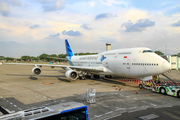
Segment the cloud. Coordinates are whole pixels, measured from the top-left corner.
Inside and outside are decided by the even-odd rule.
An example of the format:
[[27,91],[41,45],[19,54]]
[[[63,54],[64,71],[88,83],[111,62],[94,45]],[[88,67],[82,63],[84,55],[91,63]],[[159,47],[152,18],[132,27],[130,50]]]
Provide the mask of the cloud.
[[177,22],[173,24],[172,25],[172,26],[177,27],[179,27],[180,25],[180,21]]
[[84,24],[79,27],[81,27],[88,30],[92,30],[92,28],[88,27],[89,25],[88,24]]
[[111,6],[113,4],[119,4],[119,2],[115,0],[101,0],[101,3],[106,5]]
[[45,2],[49,4],[46,4],[43,6],[44,12],[47,12],[60,10],[64,8],[65,6],[66,0],[53,0],[55,1],[46,0]]
[[3,43],[18,43],[14,41],[9,41],[7,42],[0,42]]
[[124,31],[129,32],[136,32],[134,31],[140,32],[146,28],[147,27],[154,26],[155,24],[156,23],[147,19],[141,19],[136,22],[138,23],[133,24],[130,19],[127,23],[124,23],[120,26],[123,27],[123,26],[127,29]]
[[60,35],[60,33],[56,33],[58,34],[50,35],[48,36],[50,37],[56,37]]
[[75,31],[71,30],[66,32],[66,31],[65,29],[62,33],[63,35],[74,36],[81,36],[83,34],[78,31]]
[[8,0],[7,2],[12,5],[15,6],[21,6],[21,1],[17,0]]
[[34,25],[29,28],[34,29],[41,27],[38,25]]
[[7,2],[3,2],[1,3],[0,4],[0,13],[4,16],[9,16],[9,7]]
[[97,15],[95,19],[98,20],[96,19],[107,18],[114,16],[113,15],[109,13],[103,13],[98,15]]
[[92,7],[94,7],[95,3],[94,1],[89,1],[88,4]]
[[50,39],[54,37],[60,36],[60,33],[56,33],[58,34],[52,34],[54,35],[50,34],[48,38],[47,36],[46,39]]
[[11,43],[16,43],[18,42],[12,41],[8,42]]

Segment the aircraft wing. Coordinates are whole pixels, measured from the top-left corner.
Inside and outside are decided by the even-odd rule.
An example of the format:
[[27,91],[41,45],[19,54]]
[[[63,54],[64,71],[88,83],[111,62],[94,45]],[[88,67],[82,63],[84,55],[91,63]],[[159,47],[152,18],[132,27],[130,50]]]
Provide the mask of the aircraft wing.
[[90,67],[86,66],[88,67],[84,66],[69,66],[69,68],[74,69],[78,71],[82,71],[95,72],[103,72],[107,70],[103,67]]
[[107,72],[110,71],[106,68],[101,66],[97,67],[82,66],[74,66],[64,65],[60,65],[46,64],[36,64],[22,63],[5,63],[3,64],[17,65],[26,65],[39,66],[43,66],[56,67],[67,68],[74,69],[78,71],[82,71],[95,72]]

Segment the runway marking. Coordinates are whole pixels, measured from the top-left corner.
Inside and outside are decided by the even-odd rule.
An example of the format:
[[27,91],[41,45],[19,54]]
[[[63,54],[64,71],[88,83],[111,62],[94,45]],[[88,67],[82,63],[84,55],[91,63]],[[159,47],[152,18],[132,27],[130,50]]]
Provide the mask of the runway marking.
[[114,111],[122,110],[125,110],[127,108],[119,108]]
[[130,109],[134,109],[138,107],[136,107],[130,107]]
[[158,105],[156,105],[151,103],[151,105],[156,106]]
[[139,109],[127,112],[130,113],[138,111],[145,110],[146,110],[146,108],[142,108],[144,109]]
[[[14,104],[5,98],[4,99],[1,95],[1,99],[2,98],[7,102],[15,107],[16,107],[18,106]],[[23,109],[19,108],[17,109],[21,110]]]
[[119,94],[122,96],[125,96],[121,94]]
[[143,108],[146,107],[146,108],[150,106],[142,106]]
[[109,114],[113,112],[114,111],[111,111],[104,114]]
[[125,96],[128,98],[130,98],[130,96]]
[[160,117],[154,114],[151,114],[149,115],[138,117],[144,120],[149,120],[154,119]]
[[97,115],[99,116],[95,115],[93,116],[98,117],[104,116],[102,115]]
[[161,108],[170,107],[174,107],[172,106],[158,106],[153,108]]
[[102,120],[106,120],[114,118],[119,116],[123,114],[118,114],[120,115],[116,115]]
[[134,100],[138,100],[139,99],[133,98]]
[[146,101],[142,101],[140,102],[147,103]]

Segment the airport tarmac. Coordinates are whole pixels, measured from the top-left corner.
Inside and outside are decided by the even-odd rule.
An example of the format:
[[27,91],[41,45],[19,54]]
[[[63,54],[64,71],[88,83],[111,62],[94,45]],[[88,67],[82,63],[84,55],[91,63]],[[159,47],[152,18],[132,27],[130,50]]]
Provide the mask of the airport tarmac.
[[[46,106],[50,104],[54,104],[72,101],[80,102],[85,104],[88,106],[89,114],[89,119],[92,120],[110,119],[114,120],[123,119],[135,119],[140,120],[145,118],[160,119],[170,119],[175,120],[180,119],[180,99],[175,97],[167,96],[152,92],[153,91],[142,89],[141,91],[138,87],[138,84],[128,83],[119,81],[120,78],[106,79],[95,79],[77,80],[73,81],[69,80],[65,77],[62,69],[58,68],[42,67],[42,72],[41,76],[32,76],[32,71],[33,66],[6,65],[0,65],[0,105],[12,111],[18,111],[40,106]],[[87,89],[92,88],[96,89],[96,104],[89,104],[85,101],[83,99]],[[178,80],[180,80],[180,71],[172,71],[170,74]],[[116,85],[122,90],[115,90]],[[163,76],[159,76],[164,80],[167,80]],[[138,90],[138,94],[134,93]]]

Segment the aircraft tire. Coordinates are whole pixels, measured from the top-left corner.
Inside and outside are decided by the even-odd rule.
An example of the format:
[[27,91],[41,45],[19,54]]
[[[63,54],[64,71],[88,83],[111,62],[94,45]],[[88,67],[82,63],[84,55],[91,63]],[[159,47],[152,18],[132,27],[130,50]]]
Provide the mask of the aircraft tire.
[[166,91],[165,88],[161,87],[160,89],[160,93],[166,95]]
[[79,79],[82,80],[82,76],[79,76]]
[[180,98],[180,89],[177,93],[177,97]]
[[85,80],[86,78],[86,76],[82,76],[82,80]]
[[139,84],[139,88],[142,89],[143,87],[143,85],[141,84]]

